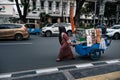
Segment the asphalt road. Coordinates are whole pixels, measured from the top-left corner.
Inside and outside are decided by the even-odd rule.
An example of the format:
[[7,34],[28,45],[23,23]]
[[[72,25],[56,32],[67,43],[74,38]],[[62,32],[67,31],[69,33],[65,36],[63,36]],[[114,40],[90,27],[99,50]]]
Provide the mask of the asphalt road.
[[[78,64],[92,62],[88,57],[81,57],[75,52],[74,48],[72,48],[74,55],[77,58],[74,60],[67,60],[60,62],[56,62],[56,58],[59,52],[59,50],[60,46],[58,41],[58,37],[42,37],[34,35],[32,35],[30,40],[17,41],[11,40],[0,40],[0,73],[5,73],[21,71],[37,69],[47,68],[61,66],[76,64]],[[120,58],[120,40],[113,40],[110,46],[109,47],[101,57],[99,61],[107,60],[116,59]]]

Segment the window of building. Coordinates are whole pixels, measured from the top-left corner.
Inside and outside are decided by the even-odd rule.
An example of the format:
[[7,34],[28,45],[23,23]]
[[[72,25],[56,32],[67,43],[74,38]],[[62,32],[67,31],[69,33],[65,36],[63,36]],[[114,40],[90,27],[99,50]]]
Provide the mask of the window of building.
[[49,1],[49,10],[52,10],[52,1]]
[[37,14],[37,12],[32,12],[33,14]]
[[37,8],[38,11],[41,11],[39,10],[41,9]]
[[59,9],[60,2],[56,2],[56,9]]
[[41,1],[41,9],[44,9],[44,1]]
[[29,23],[35,23],[35,20],[33,19],[29,19]]
[[66,2],[63,2],[63,10],[66,10],[67,4]]

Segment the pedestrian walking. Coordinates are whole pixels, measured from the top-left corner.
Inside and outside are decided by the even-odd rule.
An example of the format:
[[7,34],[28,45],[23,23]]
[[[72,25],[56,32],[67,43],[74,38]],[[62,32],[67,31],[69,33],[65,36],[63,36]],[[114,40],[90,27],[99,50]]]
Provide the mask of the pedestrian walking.
[[67,34],[66,31],[65,27],[59,27],[59,41],[61,46],[60,49],[58,56],[56,60],[58,63],[58,61],[62,61],[64,59],[74,59],[74,56],[72,52],[71,47],[73,45],[75,45],[75,43],[72,43]]

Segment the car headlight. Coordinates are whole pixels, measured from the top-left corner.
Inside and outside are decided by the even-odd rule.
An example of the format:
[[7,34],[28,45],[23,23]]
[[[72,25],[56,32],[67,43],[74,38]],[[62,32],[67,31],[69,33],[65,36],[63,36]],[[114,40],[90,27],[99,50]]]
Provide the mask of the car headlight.
[[42,28],[42,30],[45,30],[47,28]]
[[107,33],[112,33],[114,31],[107,31]]

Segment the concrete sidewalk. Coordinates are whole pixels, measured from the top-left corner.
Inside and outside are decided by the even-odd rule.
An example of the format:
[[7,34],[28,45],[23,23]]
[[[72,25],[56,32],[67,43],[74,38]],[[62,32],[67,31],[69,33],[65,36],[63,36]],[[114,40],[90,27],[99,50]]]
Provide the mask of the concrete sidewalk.
[[0,75],[0,80],[120,80],[120,60],[118,59],[119,60],[103,61],[96,62],[90,63],[80,64],[65,66],[54,68],[45,69],[35,70],[25,71],[17,72],[13,73],[5,74]]
[[75,80],[120,80],[120,71],[115,71],[117,72],[106,73],[108,74],[103,74],[95,76],[88,77],[77,79]]

